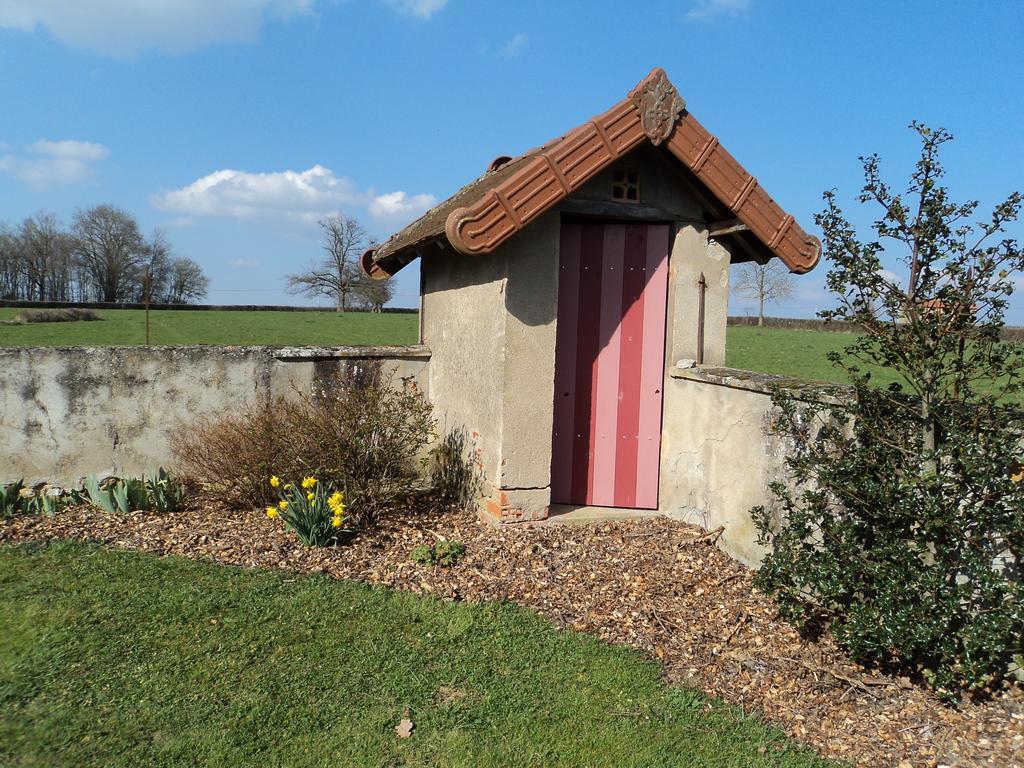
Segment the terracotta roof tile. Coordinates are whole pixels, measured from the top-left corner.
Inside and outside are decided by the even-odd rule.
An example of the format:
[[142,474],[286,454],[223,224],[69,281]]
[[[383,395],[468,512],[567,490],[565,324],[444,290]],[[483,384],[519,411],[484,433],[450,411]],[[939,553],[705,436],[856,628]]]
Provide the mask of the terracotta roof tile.
[[754,237],[765,259],[777,256],[794,272],[802,273],[814,268],[820,256],[820,243],[783,211],[758,183],[685,108],[685,103],[660,67],[637,85],[627,98],[572,131],[514,159],[498,156],[486,173],[363,256],[362,267],[371,277],[382,278],[392,275],[418,256],[424,245],[445,238],[453,248],[468,255],[488,253],[572,193],[607,166],[646,141],[666,147],[725,208],[729,209]]

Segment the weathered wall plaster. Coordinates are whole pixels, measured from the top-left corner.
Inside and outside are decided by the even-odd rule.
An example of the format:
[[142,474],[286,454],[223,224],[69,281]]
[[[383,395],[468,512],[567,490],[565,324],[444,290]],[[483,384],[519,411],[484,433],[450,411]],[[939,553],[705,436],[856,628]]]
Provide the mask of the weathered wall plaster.
[[231,413],[263,400],[312,392],[340,372],[357,375],[374,369],[384,375],[413,376],[425,387],[429,353],[425,347],[303,348],[187,346],[183,347],[89,347],[0,349],[0,483],[23,477],[30,482],[45,481],[72,485],[88,474],[137,475],[154,466],[173,464],[167,438],[171,430],[200,416]]
[[463,428],[474,443],[481,473],[489,484],[496,484],[499,472],[502,440],[502,394],[504,386],[506,261],[503,253],[471,258],[446,249],[432,251],[421,263],[422,287],[421,341],[435,353],[428,374],[430,391],[440,431]]
[[664,409],[660,488],[660,512],[709,529],[725,528],[717,544],[726,552],[749,566],[758,566],[766,551],[757,542],[757,533],[749,512],[756,505],[772,506],[773,500],[768,485],[775,481],[787,481],[785,461],[789,447],[782,437],[769,434],[773,410],[770,388],[792,381],[784,377],[720,368],[669,369]]

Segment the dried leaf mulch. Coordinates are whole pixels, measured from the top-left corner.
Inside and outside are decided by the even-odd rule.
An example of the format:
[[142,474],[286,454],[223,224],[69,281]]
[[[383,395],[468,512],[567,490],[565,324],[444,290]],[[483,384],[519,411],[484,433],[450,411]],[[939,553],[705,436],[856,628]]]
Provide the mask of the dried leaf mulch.
[[[1009,686],[986,699],[949,707],[908,679],[889,676],[852,664],[828,638],[811,644],[778,617],[769,598],[753,589],[752,574],[720,551],[704,530],[663,518],[574,526],[524,526],[496,529],[465,513],[445,515],[396,515],[343,548],[307,549],[277,523],[256,512],[232,511],[210,499],[176,515],[135,514],[119,518],[89,507],[71,509],[54,518],[20,516],[0,524],[0,542],[75,538],[162,555],[171,554],[241,566],[278,567],[306,573],[318,572],[455,600],[476,601],[510,600],[548,617],[558,625],[634,647],[664,662],[666,677],[757,712],[828,757],[869,766],[990,766],[1024,768],[1024,689]],[[413,547],[443,539],[462,541],[467,550],[461,562],[452,568],[420,565],[409,559]]]

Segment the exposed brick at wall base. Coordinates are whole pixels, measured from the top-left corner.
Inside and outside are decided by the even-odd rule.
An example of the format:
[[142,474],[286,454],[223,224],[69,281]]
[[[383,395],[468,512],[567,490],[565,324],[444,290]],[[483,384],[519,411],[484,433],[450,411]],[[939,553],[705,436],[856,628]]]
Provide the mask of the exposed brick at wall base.
[[492,497],[485,500],[481,509],[482,514],[486,515],[491,521],[500,524],[506,524],[546,520],[548,516],[548,507],[536,508],[529,508],[516,505],[510,501],[507,491],[497,490],[497,498]]

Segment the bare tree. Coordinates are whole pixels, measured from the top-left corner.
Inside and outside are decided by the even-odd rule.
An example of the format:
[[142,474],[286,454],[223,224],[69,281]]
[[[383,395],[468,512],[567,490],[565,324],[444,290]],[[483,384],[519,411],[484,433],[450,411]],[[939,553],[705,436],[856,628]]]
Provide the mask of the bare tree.
[[357,261],[369,244],[366,231],[356,218],[337,213],[318,222],[323,232],[322,248],[325,254],[321,261],[313,264],[307,272],[287,276],[288,291],[292,293],[328,297],[334,300],[338,312],[346,311],[354,286],[363,278]]
[[166,288],[162,298],[165,302],[175,304],[183,304],[194,303],[206,297],[210,281],[206,276],[198,263],[186,257],[176,257],[171,260]]
[[75,255],[94,291],[102,301],[115,302],[124,300],[132,291],[147,252],[148,247],[139,230],[136,220],[128,212],[109,205],[101,205],[76,212],[72,230],[76,240]]
[[794,287],[793,277],[780,261],[773,259],[763,265],[752,261],[739,266],[737,278],[734,283],[734,289],[741,297],[758,302],[758,325],[763,327],[766,304],[789,298],[793,295]]
[[393,298],[393,285],[391,279],[377,280],[362,276],[359,282],[355,283],[352,288],[353,292],[353,303],[355,307],[375,312],[380,312],[385,304]]
[[22,247],[21,238],[4,224],[0,223],[0,298],[13,300],[21,298]]
[[158,229],[147,242],[140,234],[135,219],[127,212],[108,206],[99,206],[77,212],[72,232],[65,230],[53,214],[42,211],[24,220],[15,230],[0,221],[0,299],[32,301],[141,301],[147,298],[155,302],[188,303],[205,298],[209,283],[200,266],[190,259],[175,256],[167,236]]
[[20,241],[21,269],[24,280],[23,292],[26,299],[70,301],[71,288],[73,240],[61,227],[55,215],[45,212],[40,212],[24,220],[18,231]]

